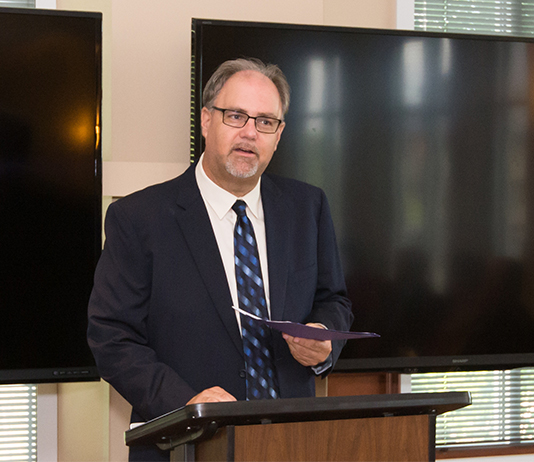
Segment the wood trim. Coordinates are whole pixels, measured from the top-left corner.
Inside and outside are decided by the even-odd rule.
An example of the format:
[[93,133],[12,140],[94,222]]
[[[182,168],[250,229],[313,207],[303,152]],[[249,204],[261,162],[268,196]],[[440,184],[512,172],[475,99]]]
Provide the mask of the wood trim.
[[486,447],[466,449],[467,448],[459,449],[436,449],[436,459],[439,460],[447,459],[468,458],[481,457],[502,456],[528,454],[534,454],[534,444],[527,444],[529,445],[498,447]]
[[343,396],[362,395],[385,394],[393,394],[400,393],[400,375],[396,373],[333,373],[328,376],[328,386],[327,390],[328,396]]
[[428,415],[428,433],[429,455],[429,461],[435,462],[436,458],[436,415]]

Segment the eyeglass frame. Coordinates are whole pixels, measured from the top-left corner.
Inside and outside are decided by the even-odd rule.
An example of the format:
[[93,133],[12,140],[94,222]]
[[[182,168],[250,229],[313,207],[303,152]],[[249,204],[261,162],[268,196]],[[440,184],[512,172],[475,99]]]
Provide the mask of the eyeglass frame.
[[[249,120],[253,118],[256,130],[260,133],[267,134],[275,134],[281,125],[284,121],[273,117],[263,116],[259,116],[253,117],[242,111],[233,109],[225,109],[214,106],[210,107],[221,112],[222,112],[222,123],[233,128],[241,128],[245,127]],[[244,123],[240,126],[236,126],[228,124],[225,120],[225,115],[227,111],[241,114],[247,117]],[[259,129],[258,126],[257,119],[266,119],[278,122],[278,124],[272,133],[271,131],[267,132]]]

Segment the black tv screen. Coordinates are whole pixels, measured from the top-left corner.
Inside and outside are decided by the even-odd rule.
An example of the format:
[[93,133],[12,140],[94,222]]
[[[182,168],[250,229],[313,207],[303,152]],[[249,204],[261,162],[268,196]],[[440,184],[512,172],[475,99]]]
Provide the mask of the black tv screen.
[[323,188],[329,198],[355,319],[352,330],[377,332],[381,338],[348,341],[336,369],[340,371],[394,371],[405,372],[509,368],[534,364],[534,42],[530,39],[366,29],[220,21],[194,19],[192,26],[192,61],[193,153],[197,156],[203,151],[199,120],[203,85],[223,60],[253,56],[282,67],[292,89],[292,99],[283,136],[268,171],[299,179]]
[[101,156],[100,133],[101,73],[101,14],[22,9],[0,8],[0,383],[27,383],[90,380],[99,378],[86,339],[86,313],[95,265],[101,250]]

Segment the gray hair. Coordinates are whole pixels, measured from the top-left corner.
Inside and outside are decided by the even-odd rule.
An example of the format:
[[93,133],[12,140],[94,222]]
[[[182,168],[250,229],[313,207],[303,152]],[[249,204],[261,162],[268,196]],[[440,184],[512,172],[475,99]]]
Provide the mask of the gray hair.
[[290,95],[290,88],[285,76],[278,66],[273,64],[264,64],[261,60],[254,58],[249,58],[245,59],[241,58],[240,59],[230,60],[221,64],[213,74],[205,86],[203,94],[203,106],[211,110],[214,103],[222,88],[229,78],[238,72],[243,71],[257,71],[269,78],[274,84],[279,92],[283,114],[286,114],[289,107]]

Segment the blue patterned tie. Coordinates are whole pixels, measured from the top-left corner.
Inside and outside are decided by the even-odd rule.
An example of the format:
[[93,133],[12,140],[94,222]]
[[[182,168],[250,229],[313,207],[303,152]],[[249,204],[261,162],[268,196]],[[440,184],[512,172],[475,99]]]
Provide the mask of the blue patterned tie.
[[[268,318],[265,296],[256,240],[252,224],[246,214],[246,205],[244,201],[238,199],[232,208],[237,213],[237,219],[234,231],[235,264],[239,303],[240,308],[262,318]],[[241,324],[247,374],[247,399],[257,399],[278,398],[278,391],[271,349],[271,334],[269,329],[266,325],[247,316],[241,315]]]

